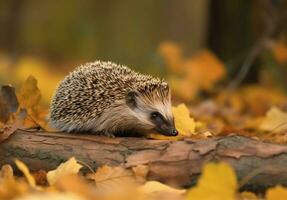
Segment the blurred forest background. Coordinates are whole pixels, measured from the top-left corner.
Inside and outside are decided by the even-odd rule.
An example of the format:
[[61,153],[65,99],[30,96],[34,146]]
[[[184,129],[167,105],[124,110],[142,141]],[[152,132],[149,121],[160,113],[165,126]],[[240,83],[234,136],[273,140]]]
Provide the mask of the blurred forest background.
[[[108,60],[129,66],[142,72],[147,72],[164,77],[173,71],[167,71],[165,66],[170,57],[178,55],[188,58],[205,49],[212,53],[218,60],[224,64],[227,76],[225,84],[238,80],[230,87],[235,87],[243,80],[249,82],[256,82],[259,78],[259,69],[266,63],[271,67],[275,78],[281,87],[286,89],[286,62],[287,58],[286,39],[287,22],[286,24],[287,0],[223,0],[219,1],[203,0],[192,1],[188,0],[177,1],[173,0],[145,0],[141,1],[127,0],[122,1],[76,0],[54,0],[46,1],[24,0],[0,0],[0,84],[17,84],[25,79],[31,74],[37,78],[45,100],[49,99],[58,81],[77,65],[96,60]],[[271,59],[269,53],[273,51]],[[271,51],[266,53],[266,48]]]

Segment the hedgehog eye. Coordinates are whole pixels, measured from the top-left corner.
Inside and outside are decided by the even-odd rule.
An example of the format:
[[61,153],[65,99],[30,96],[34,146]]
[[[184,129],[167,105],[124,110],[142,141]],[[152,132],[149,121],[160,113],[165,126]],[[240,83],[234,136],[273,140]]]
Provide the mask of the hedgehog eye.
[[163,116],[158,112],[152,112],[151,114],[151,118],[155,118]]

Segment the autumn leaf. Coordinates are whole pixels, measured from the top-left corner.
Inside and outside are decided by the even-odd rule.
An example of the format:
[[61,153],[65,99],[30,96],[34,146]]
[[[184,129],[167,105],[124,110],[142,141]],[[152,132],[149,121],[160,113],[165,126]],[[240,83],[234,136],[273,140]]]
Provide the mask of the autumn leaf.
[[52,67],[45,61],[41,59],[34,57],[26,56],[20,58],[14,72],[15,76],[16,79],[20,82],[25,81],[28,76],[32,75],[32,76],[37,78],[37,85],[39,89],[43,92],[41,95],[42,98],[45,103],[49,103],[52,96],[58,83],[64,76],[64,74],[58,70],[56,70],[52,71]]
[[46,185],[47,181],[47,175],[46,171],[42,170],[38,170],[40,171],[35,171],[37,172],[32,173],[32,175],[34,178],[37,185]]
[[262,130],[267,131],[280,132],[286,130],[287,130],[287,113],[286,113],[282,111],[278,108],[276,107],[272,107],[266,114],[265,118],[262,121],[259,128]]
[[241,198],[239,199],[244,200],[261,200],[259,199],[258,199],[256,195],[254,193],[250,192],[243,192],[239,194],[241,195],[240,196]]
[[41,99],[41,93],[37,86],[37,81],[34,77],[30,75],[24,83],[20,89],[19,94],[18,92],[18,97],[21,109],[22,108],[24,108],[29,109],[34,107],[39,104],[39,103]]
[[270,105],[285,105],[287,99],[286,95],[283,94],[282,91],[278,90],[278,89],[266,86],[253,85],[249,85],[239,89],[237,97],[241,99],[241,101],[245,104],[245,108],[248,108],[248,110],[255,114],[259,116],[265,114],[265,113],[270,107]]
[[266,200],[286,200],[287,198],[287,189],[284,187],[280,186],[276,186],[276,187],[269,189],[268,190],[266,196]]
[[176,189],[161,183],[157,181],[148,181],[142,186],[141,186],[138,188],[140,192],[145,194],[149,194],[157,192],[162,192],[171,193],[182,194],[186,192],[186,190],[184,189]]
[[76,194],[67,192],[67,193],[58,192],[54,192],[50,193],[46,192],[46,193],[29,193],[20,197],[14,199],[17,200],[51,200],[51,199],[56,200],[84,200],[86,199]]
[[224,78],[226,73],[225,66],[216,55],[207,49],[202,50],[197,53],[189,58],[183,58],[181,51],[178,45],[168,42],[160,45],[160,51],[161,55],[165,58],[167,66],[169,70],[172,74],[169,78],[170,85],[174,95],[178,97],[183,101],[188,102],[195,98],[199,91],[204,90],[208,91],[212,90],[218,81]]
[[27,116],[23,122],[23,126],[27,128],[36,128],[40,127],[45,130],[48,131],[52,131],[56,130],[48,126],[47,116],[48,114],[48,109],[45,109],[39,104],[41,99],[41,93],[37,85],[37,81],[33,76],[29,76],[27,80],[25,81],[20,90],[18,93],[18,100],[19,98],[20,107],[27,110]]
[[225,67],[223,63],[210,51],[206,49],[204,49],[189,59],[186,60],[184,64],[184,68],[186,71],[187,78],[189,81],[191,85],[196,85],[198,88],[207,90],[211,90],[214,86],[216,82],[222,79],[225,75]]
[[195,134],[196,123],[193,118],[190,117],[190,113],[188,109],[185,104],[181,104],[175,107],[172,107],[172,111],[174,116],[175,126],[179,133],[177,136],[165,136],[160,134],[154,133],[147,134],[148,139],[149,138],[160,139],[176,140],[181,139],[185,137],[190,137]]
[[135,177],[132,171],[119,166],[117,167],[116,167],[103,166],[99,168],[95,174],[90,174],[87,178],[94,180],[98,189],[103,192],[111,191],[114,190],[118,190],[117,191],[130,186],[134,184],[135,182]]
[[57,169],[50,171],[47,174],[47,180],[49,184],[50,185],[52,186],[53,185],[60,179],[65,175],[72,174],[77,174],[82,167],[82,165],[78,164],[75,158],[73,157],[67,161],[58,166]]
[[31,174],[28,167],[22,162],[20,160],[16,159],[15,162],[16,165],[19,170],[23,173],[26,178],[28,182],[31,187],[36,188],[36,183],[34,178]]
[[7,178],[0,179],[1,186],[0,189],[0,199],[7,200],[13,199],[13,200],[25,194],[31,190],[29,189],[31,189],[27,183],[23,181],[17,180],[16,181],[14,177],[10,178],[11,177]]
[[13,177],[13,167],[12,169],[11,165],[5,164],[7,165],[3,165],[1,168],[0,173],[0,180],[1,178],[4,179],[12,179]]
[[8,85],[3,85],[1,88],[1,96],[3,100],[7,103],[9,110],[10,113],[15,113],[18,109],[19,103],[16,95],[15,90],[12,86]]
[[235,200],[235,198],[237,187],[237,181],[236,176],[232,168],[228,165],[224,163],[209,163],[204,166],[202,174],[196,186],[188,191],[187,195],[186,200]]
[[60,179],[57,182],[54,186],[54,188],[56,188],[61,191],[66,192],[71,192],[79,195],[86,198],[87,199],[97,199],[96,196],[96,189],[94,185],[86,181],[83,177],[76,174],[70,174],[64,176]]
[[188,137],[195,134],[196,123],[195,123],[194,119],[190,117],[190,113],[188,109],[185,104],[181,104],[177,106],[172,108],[172,110],[174,115],[175,125],[180,135]]

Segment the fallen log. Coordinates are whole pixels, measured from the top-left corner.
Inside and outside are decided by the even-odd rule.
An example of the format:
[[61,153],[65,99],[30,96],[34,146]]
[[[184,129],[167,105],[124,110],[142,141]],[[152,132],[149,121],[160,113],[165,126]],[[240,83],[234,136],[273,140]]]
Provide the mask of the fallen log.
[[287,185],[287,145],[272,144],[236,135],[232,136],[213,138],[202,140],[197,140],[187,139],[183,141],[153,140],[142,138],[123,137],[111,138],[101,136],[57,133],[34,132],[20,131],[18,130],[6,140],[0,144],[0,166],[4,164],[13,164],[15,158],[20,159],[26,163],[32,171],[42,170],[50,170],[55,168],[62,162],[73,156],[85,163],[94,169],[102,165],[108,165],[112,166],[121,165],[127,167],[143,164],[148,165],[150,170],[147,179],[156,180],[181,186],[189,186],[195,183],[200,173],[203,164],[210,161],[225,161],[233,166],[237,174],[239,181],[247,180],[247,187],[265,188],[278,184]]

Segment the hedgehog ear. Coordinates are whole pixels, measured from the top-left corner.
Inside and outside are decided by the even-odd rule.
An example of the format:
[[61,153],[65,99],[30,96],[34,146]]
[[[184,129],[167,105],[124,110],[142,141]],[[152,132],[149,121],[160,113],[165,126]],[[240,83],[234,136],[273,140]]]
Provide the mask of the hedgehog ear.
[[138,93],[135,91],[130,91],[126,96],[126,103],[128,106],[129,107],[132,109],[136,108],[137,106],[137,102],[136,100],[138,96]]

